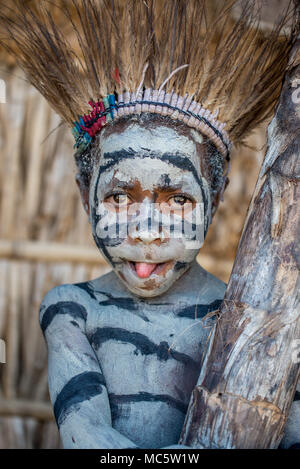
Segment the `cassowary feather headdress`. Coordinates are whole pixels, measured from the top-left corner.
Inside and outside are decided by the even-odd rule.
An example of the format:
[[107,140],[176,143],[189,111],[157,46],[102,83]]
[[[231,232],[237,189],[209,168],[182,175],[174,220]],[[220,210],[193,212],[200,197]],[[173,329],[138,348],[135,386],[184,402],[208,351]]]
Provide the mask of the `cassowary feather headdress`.
[[[124,115],[148,113],[167,115],[196,129],[207,137],[224,157],[229,159],[231,145],[242,142],[252,129],[270,115],[277,100],[291,42],[291,36],[281,34],[288,14],[266,35],[259,28],[258,13],[253,1],[243,2],[240,17],[233,22],[232,10],[237,1],[225,0],[213,19],[207,13],[208,0],[60,0],[55,4],[47,0],[36,2],[17,2],[17,10],[1,9],[0,18],[8,33],[1,41],[16,57],[31,83],[37,88],[63,120],[72,127],[77,155],[86,152],[95,137],[106,124]],[[57,20],[58,14],[65,19],[62,27]]]

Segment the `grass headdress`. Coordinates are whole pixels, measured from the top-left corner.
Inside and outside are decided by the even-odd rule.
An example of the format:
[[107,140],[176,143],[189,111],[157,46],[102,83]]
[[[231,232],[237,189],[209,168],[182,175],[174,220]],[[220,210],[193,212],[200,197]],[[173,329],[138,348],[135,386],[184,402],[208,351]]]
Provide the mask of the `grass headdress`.
[[[61,0],[55,3],[45,0],[37,2],[18,1],[16,10],[2,8],[0,19],[8,33],[1,43],[15,54],[28,79],[40,92],[60,116],[72,127],[77,154],[85,151],[103,126],[123,115],[149,112],[170,116],[195,128],[208,137],[224,157],[229,159],[231,145],[243,141],[253,128],[271,114],[278,95],[291,43],[291,38],[281,34],[288,13],[272,31],[264,35],[259,28],[258,12],[253,1],[241,2],[224,0],[214,17],[208,14],[208,0]],[[233,22],[232,12],[237,2],[242,4],[240,16]],[[58,11],[64,17],[63,26],[57,22]]]

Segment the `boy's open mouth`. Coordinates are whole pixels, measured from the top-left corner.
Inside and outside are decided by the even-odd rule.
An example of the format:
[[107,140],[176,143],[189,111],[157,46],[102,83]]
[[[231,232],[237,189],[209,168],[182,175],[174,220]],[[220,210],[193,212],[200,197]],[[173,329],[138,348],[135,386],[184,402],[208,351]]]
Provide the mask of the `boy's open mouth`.
[[157,275],[161,273],[165,270],[166,266],[170,264],[171,261],[160,263],[150,263],[140,262],[128,261],[128,262],[130,266],[135,272],[138,276],[140,278],[147,278],[151,276],[149,275],[155,274]]

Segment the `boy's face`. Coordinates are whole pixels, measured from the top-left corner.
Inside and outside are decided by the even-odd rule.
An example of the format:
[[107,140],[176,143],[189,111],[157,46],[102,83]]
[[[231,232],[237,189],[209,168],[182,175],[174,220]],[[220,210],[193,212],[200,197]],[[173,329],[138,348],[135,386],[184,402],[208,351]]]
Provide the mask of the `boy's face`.
[[101,136],[99,161],[93,172],[89,193],[90,219],[95,242],[116,273],[131,292],[142,297],[152,297],[165,293],[179,277],[189,269],[201,246],[210,221],[211,203],[208,182],[202,175],[200,165],[199,144],[202,138],[200,134],[192,130],[183,135],[170,126],[162,125],[151,128],[145,128],[137,123],[132,123],[124,130],[112,133],[103,132]]

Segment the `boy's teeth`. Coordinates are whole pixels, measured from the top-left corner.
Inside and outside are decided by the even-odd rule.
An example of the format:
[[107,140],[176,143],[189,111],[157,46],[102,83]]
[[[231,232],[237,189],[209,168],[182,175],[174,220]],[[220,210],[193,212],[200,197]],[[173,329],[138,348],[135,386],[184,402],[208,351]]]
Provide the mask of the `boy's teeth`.
[[149,277],[154,270],[157,266],[157,264],[151,263],[135,262],[135,267],[137,275],[141,278],[145,278]]

